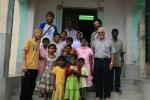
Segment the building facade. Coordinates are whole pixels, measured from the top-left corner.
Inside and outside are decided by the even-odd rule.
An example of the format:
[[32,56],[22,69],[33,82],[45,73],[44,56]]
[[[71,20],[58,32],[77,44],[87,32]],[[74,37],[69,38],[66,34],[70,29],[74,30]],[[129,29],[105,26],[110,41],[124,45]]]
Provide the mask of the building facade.
[[[123,41],[125,48],[124,46],[126,52],[125,57],[125,64],[123,67],[123,77],[130,79],[143,79],[147,78],[150,70],[149,67],[150,67],[149,63],[146,59],[148,51],[145,44],[148,39],[146,40],[147,35],[145,33],[145,0],[121,0],[123,1],[117,0],[81,0],[0,0],[0,47],[1,52],[0,53],[1,58],[0,63],[0,87],[2,90],[0,93],[0,100],[7,100],[11,94],[14,87],[15,87],[16,83],[11,81],[14,80],[19,81],[21,74],[21,69],[22,51],[23,45],[26,39],[32,37],[33,29],[39,26],[41,22],[45,21],[45,15],[48,10],[53,11],[55,15],[54,23],[57,27],[60,33],[65,27],[67,20],[73,20],[76,27],[76,29],[82,30],[83,26],[91,25],[90,21],[81,21],[79,18],[80,15],[88,16],[92,16],[95,18],[100,18],[103,22],[103,26],[107,29],[108,37],[111,38],[111,30],[114,28],[118,28],[120,33],[119,34],[119,38]],[[84,32],[90,36],[90,30]]]

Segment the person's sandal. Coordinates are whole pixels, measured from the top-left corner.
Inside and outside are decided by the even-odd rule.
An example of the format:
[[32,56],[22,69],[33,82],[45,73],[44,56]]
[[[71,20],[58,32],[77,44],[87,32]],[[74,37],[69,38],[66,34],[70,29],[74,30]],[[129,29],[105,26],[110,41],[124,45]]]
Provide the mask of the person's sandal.
[[44,94],[42,93],[40,93],[38,97],[42,98],[43,96],[44,98]]

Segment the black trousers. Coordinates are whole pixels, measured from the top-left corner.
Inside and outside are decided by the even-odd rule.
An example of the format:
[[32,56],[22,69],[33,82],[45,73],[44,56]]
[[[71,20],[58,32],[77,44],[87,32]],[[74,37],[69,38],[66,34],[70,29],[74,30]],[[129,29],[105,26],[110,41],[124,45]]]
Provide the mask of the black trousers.
[[115,67],[114,65],[112,74],[113,78],[112,76],[113,84],[113,88],[118,89],[120,88],[120,79],[122,68],[120,67]]
[[110,98],[112,85],[112,78],[111,74],[112,76],[112,71],[109,70],[110,59],[106,58],[102,59],[103,58],[94,58],[94,79],[95,83],[96,97],[100,97],[102,100],[103,96],[105,98]]
[[21,85],[21,87],[20,100],[32,100],[32,96],[35,88],[37,75],[38,74],[38,70],[32,69],[28,69],[28,71],[24,73],[24,76],[22,76]]

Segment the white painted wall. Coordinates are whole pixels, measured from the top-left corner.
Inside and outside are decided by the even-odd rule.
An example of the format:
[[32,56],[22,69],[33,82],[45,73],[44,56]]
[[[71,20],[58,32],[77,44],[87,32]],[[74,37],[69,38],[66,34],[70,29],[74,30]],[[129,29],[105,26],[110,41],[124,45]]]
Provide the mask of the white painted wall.
[[[38,27],[40,23],[45,21],[45,16],[47,12],[48,11],[53,11],[56,19],[57,2],[57,0],[43,0],[45,1],[41,0],[37,0],[37,3],[35,17],[35,27]],[[54,25],[56,22],[56,20],[54,20]]]
[[28,3],[28,10],[27,23],[27,30],[26,31],[25,38],[31,38],[33,33],[35,21],[35,16],[36,4],[36,0],[29,0]]
[[7,23],[7,19],[8,15],[6,14],[8,14],[8,10],[9,0],[0,0],[0,24],[1,30],[0,28],[0,33],[6,33]]
[[[14,11],[13,22],[12,31],[12,35],[11,50],[10,56],[9,69],[9,76],[14,76],[16,73],[16,69],[17,55],[18,42],[19,36],[19,25],[20,21],[19,12],[19,4],[18,0],[15,0],[14,8],[15,10]],[[15,48],[17,49],[14,49]]]
[[131,53],[132,49],[131,51],[132,47],[132,43],[133,44],[131,40],[132,40],[132,15],[133,9],[135,5],[135,0],[122,0],[122,2],[119,1],[121,0],[111,0],[111,3],[110,0],[104,0],[103,7],[104,5],[104,26],[106,29],[110,38],[111,38],[111,30],[114,28],[118,28],[120,33],[119,32],[119,37],[123,42],[125,50],[127,53],[125,54],[126,62],[127,66],[128,64],[132,64],[132,61],[133,57],[131,57],[132,51]]
[[63,0],[63,7],[72,7],[79,8],[77,7],[82,8],[97,8],[98,6],[98,0]]
[[111,3],[110,0],[104,0],[104,5],[103,3],[104,7],[104,26],[106,29],[108,33],[109,38],[111,38],[111,30],[114,28],[118,28],[120,33],[119,36],[119,37],[122,41],[123,39],[124,45],[126,41],[126,34],[125,30],[126,24],[125,26],[126,19],[125,21],[126,16],[125,13],[126,15],[125,10],[126,10],[125,7],[124,3],[120,2],[118,1],[120,0],[111,0]]
[[[17,69],[17,51],[19,39],[20,25],[19,26],[20,22],[20,9],[18,0],[15,0],[14,12],[13,19],[12,34],[11,50],[10,56],[9,69],[9,76],[15,76],[17,72],[16,73]],[[34,19],[36,0],[30,0],[32,1],[28,1],[28,6],[27,23],[26,30],[25,34],[23,38],[25,40],[31,38],[32,36],[33,31],[34,27],[34,23],[35,19],[34,21],[35,17]],[[19,64],[19,70],[20,70],[21,70],[21,66]],[[22,61],[21,58],[20,61]],[[20,49],[22,49],[21,47]],[[18,71],[20,72],[21,72],[21,71]],[[14,49],[15,48],[17,49]]]

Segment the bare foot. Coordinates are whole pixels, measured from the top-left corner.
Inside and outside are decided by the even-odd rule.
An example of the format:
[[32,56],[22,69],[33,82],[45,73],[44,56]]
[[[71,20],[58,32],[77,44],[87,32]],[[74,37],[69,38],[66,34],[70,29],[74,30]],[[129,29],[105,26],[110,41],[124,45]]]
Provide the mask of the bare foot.
[[99,97],[96,97],[95,100],[100,100]]

